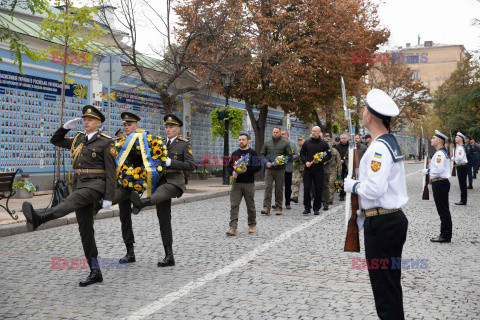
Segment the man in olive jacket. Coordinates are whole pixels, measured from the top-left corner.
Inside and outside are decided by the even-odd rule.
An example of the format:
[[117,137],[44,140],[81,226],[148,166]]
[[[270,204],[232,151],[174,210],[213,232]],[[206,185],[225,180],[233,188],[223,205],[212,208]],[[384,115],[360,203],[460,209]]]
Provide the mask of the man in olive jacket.
[[285,176],[285,164],[281,165],[274,165],[275,157],[283,155],[289,159],[293,156],[291,147],[287,141],[281,137],[281,131],[279,127],[274,127],[272,134],[272,139],[266,141],[260,153],[264,160],[263,161],[266,166],[265,181],[266,188],[265,191],[262,214],[269,215],[271,206],[273,185],[275,182],[275,196],[276,214],[281,216],[282,212],[283,196],[283,191]]

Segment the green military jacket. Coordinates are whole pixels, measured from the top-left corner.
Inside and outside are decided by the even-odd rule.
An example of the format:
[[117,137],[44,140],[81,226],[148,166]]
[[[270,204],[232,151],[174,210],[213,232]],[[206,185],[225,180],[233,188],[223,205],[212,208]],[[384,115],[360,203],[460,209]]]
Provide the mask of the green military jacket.
[[[286,140],[280,137],[281,138],[267,140],[264,144],[260,153],[261,155],[265,157],[268,162],[273,162],[277,156],[283,155],[287,157],[291,161],[293,156],[292,148]],[[276,170],[285,168],[285,165],[273,166],[270,168]]]
[[340,175],[342,171],[341,156],[337,149],[332,147],[330,147],[332,157],[331,158],[331,159],[324,163],[324,173],[329,174],[334,174],[338,172]]
[[177,138],[168,146],[168,156],[171,160],[170,166],[167,168],[165,176],[166,183],[172,184],[179,188],[184,192],[186,188],[185,183],[185,179],[183,171],[191,171],[195,170],[195,164],[192,150],[189,141],[182,138]]
[[[108,136],[98,132],[94,135],[85,144],[85,132],[79,132],[74,137],[66,138],[65,136],[70,130],[60,127],[54,134],[50,140],[53,145],[71,150],[72,162],[72,166],[74,170],[73,185],[73,190],[84,188],[89,188],[95,190],[104,194],[103,200],[113,201],[116,187],[116,152],[113,140]],[[89,172],[86,169],[93,170],[98,172]]]

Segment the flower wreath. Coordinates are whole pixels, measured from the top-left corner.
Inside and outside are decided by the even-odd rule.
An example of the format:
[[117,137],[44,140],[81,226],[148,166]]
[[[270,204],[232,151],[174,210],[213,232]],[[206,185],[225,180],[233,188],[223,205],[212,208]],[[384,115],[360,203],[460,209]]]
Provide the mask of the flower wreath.
[[[155,190],[158,182],[165,172],[167,155],[168,153],[166,145],[163,142],[163,138],[149,134],[148,131],[137,129],[134,134],[130,134],[128,138],[123,137],[114,144],[117,151],[117,180],[119,185],[124,188],[131,191],[135,190],[140,193],[146,190],[150,196]],[[133,167],[133,156],[141,156],[143,159],[143,165],[139,167]]]

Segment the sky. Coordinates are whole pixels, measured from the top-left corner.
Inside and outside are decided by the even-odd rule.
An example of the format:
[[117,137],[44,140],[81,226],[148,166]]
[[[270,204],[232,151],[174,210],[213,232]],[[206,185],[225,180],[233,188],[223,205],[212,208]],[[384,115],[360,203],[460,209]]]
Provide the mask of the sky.
[[464,45],[467,50],[480,50],[480,26],[472,26],[472,20],[476,18],[480,19],[480,0],[373,0],[372,2],[379,4],[378,14],[382,25],[390,29],[391,35],[389,42],[389,46],[404,46],[407,42],[415,46],[418,42],[417,36],[420,35],[421,43],[425,41],[432,41],[436,43]]
[[[472,20],[476,18],[480,19],[480,0],[370,0],[379,6],[378,14],[382,25],[390,29],[391,35],[389,42],[385,47],[390,48],[400,46],[404,47],[407,42],[416,46],[419,34],[422,45],[425,41],[432,41],[436,43],[464,45],[467,50],[480,50],[480,26],[472,26]],[[141,25],[138,31],[138,48],[145,53],[153,53],[148,44],[158,45],[159,41],[153,37],[154,32],[148,27],[149,23],[140,18]],[[149,2],[160,12],[164,12],[165,0],[150,0]],[[90,0],[76,0],[75,4],[90,4]]]

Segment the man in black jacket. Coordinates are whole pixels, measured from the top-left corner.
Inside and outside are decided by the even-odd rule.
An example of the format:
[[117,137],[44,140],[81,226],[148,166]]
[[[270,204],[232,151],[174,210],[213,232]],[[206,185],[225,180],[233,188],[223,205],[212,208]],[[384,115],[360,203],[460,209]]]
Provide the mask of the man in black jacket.
[[[349,140],[347,135],[346,134],[342,134],[340,138],[340,143],[335,146],[335,147],[339,152],[341,157],[342,167],[341,179],[344,180],[347,175],[348,167],[347,168],[348,161],[347,157],[348,159]],[[340,201],[344,201],[345,197],[345,191],[341,187],[340,194]]]
[[[239,135],[238,142],[240,148],[233,152],[230,161],[228,168],[229,172],[236,180],[231,189],[230,200],[231,205],[230,216],[230,229],[226,232],[227,236],[236,236],[238,223],[239,208],[243,196],[244,197],[247,209],[248,217],[249,233],[256,233],[256,214],[254,197],[255,193],[254,176],[256,172],[260,171],[261,167],[261,162],[257,153],[249,147],[250,138],[248,134],[243,133]],[[241,171],[237,172],[232,169],[236,161],[246,154],[250,154],[247,168]]]
[[[313,205],[314,214],[318,216],[321,204],[324,176],[324,162],[329,160],[331,157],[330,148],[327,142],[320,138],[321,130],[319,126],[313,126],[311,137],[303,145],[300,154],[302,160],[305,165],[304,178],[303,176],[304,186],[304,203],[305,209],[302,214],[307,214],[311,212],[311,197],[310,192],[312,181],[313,181],[315,188],[315,195]],[[314,155],[320,152],[325,152],[328,154],[318,163],[313,162]]]

